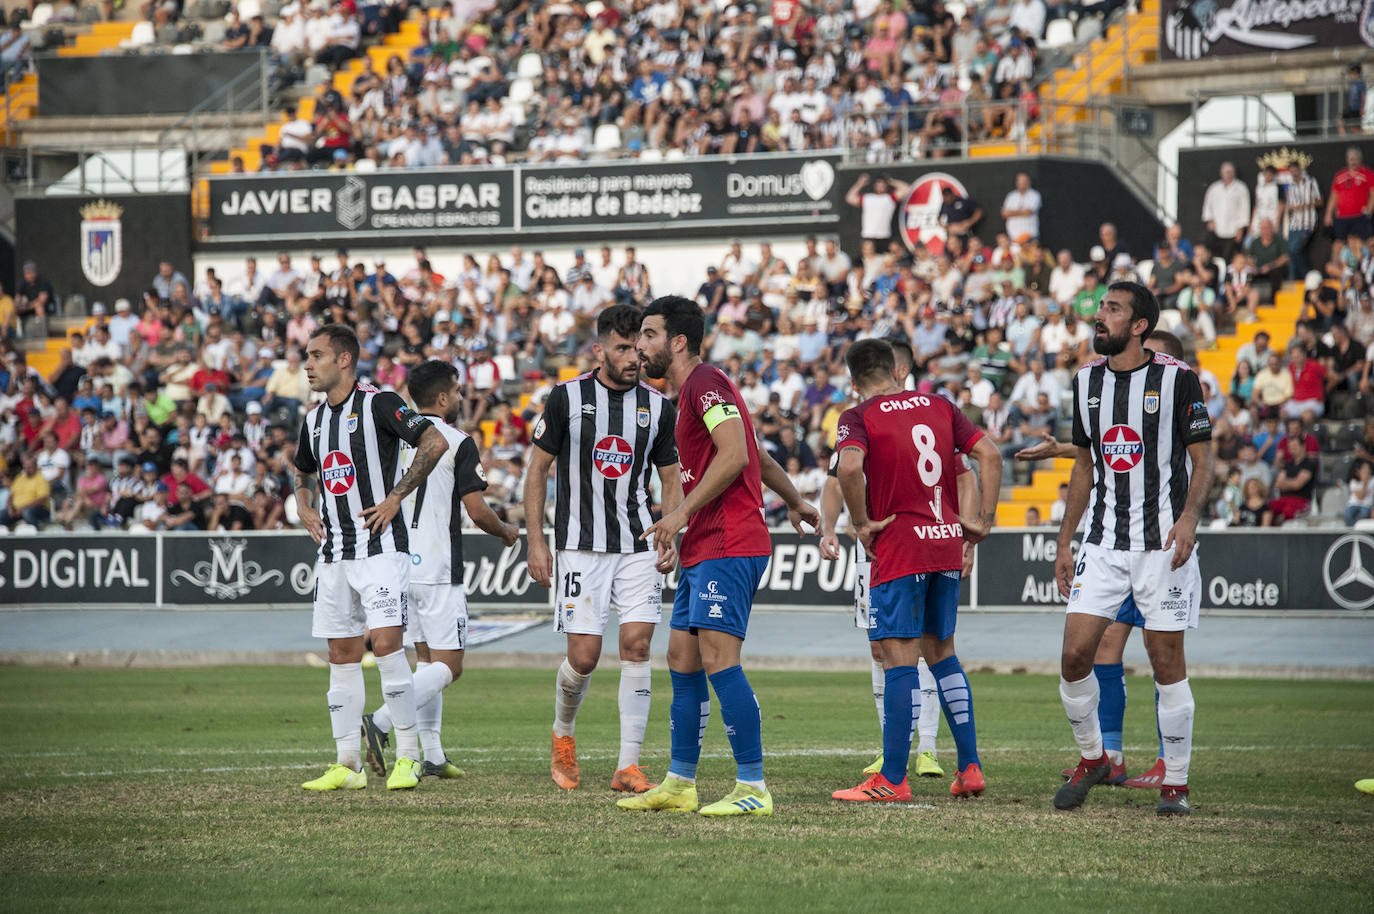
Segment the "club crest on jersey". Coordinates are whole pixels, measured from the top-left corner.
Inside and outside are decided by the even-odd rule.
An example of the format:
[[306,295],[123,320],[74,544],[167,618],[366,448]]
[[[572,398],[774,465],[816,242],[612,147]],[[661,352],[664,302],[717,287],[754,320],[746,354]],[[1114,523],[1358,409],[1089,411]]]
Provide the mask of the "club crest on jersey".
[[333,451],[326,455],[321,465],[321,477],[324,488],[332,495],[338,496],[345,495],[353,488],[356,477],[356,469],[350,458],[345,454],[339,451]]
[[618,436],[610,435],[598,440],[593,449],[593,464],[602,475],[615,480],[629,472],[633,458],[633,449],[626,440]]
[[1147,391],[1144,397],[1144,411],[1148,414],[1154,414],[1158,412],[1160,404],[1160,395],[1159,391]]
[[1143,443],[1138,433],[1132,428],[1126,425],[1114,425],[1102,436],[1101,451],[1106,468],[1118,473],[1129,472],[1142,462],[1144,448]]
[[346,431],[350,434],[356,432],[359,418],[357,414],[351,414],[347,417],[346,424]]
[[651,420],[651,412],[649,408],[641,407],[636,410],[638,428],[648,428]]

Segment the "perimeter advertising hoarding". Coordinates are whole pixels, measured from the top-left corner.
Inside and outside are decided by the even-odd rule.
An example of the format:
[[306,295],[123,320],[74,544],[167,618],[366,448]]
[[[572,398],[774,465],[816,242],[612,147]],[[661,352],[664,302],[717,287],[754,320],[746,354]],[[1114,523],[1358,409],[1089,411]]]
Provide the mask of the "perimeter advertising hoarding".
[[370,173],[320,172],[216,177],[209,180],[208,242],[288,240],[355,241],[359,238],[463,238],[474,240],[518,233],[525,240],[644,227],[684,233],[794,224],[801,231],[838,220],[837,155],[776,156],[716,157],[647,164],[631,160],[573,165],[424,169]]
[[[0,541],[0,603],[12,605],[146,606],[309,606],[314,589],[315,545],[303,533],[176,533],[151,536],[106,535],[13,537]],[[1203,587],[1202,604],[1205,609],[1290,611],[1366,611],[1374,608],[1374,535],[1336,529],[1332,531],[1204,531],[1198,535]],[[1061,611],[1064,604],[1054,584],[1055,530],[1042,528],[996,532],[978,547],[973,581],[964,583],[960,604],[980,608],[1022,608]],[[796,608],[853,611],[854,551],[846,547],[836,563],[821,560],[817,537],[774,532],[774,551],[755,605],[777,609]],[[549,591],[531,582],[525,570],[524,540],[507,549],[491,537],[475,534],[464,537],[464,582],[473,610],[551,609]],[[675,576],[669,577],[664,601],[670,603]]]

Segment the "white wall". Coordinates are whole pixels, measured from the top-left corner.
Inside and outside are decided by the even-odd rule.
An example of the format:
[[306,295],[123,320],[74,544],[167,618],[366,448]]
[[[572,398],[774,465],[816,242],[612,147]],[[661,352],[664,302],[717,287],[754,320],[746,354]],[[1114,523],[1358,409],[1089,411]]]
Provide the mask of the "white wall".
[[[681,294],[691,297],[704,280],[706,265],[718,265],[728,250],[729,236],[723,236],[721,242],[629,240],[636,248],[637,258],[648,267],[654,294]],[[471,253],[482,266],[490,253],[496,253],[509,266],[510,243],[498,247],[443,244],[426,245],[426,250],[434,269],[443,276],[453,276],[461,267],[463,253]],[[207,267],[213,267],[226,283],[242,273],[244,257],[256,255],[259,271],[265,274],[274,270],[277,249],[266,248],[254,252],[196,257],[193,282],[198,281]],[[414,262],[412,248],[373,247],[362,244],[345,244],[351,263],[364,262],[371,268],[373,258],[380,255],[386,259],[389,270],[397,276],[410,269]],[[572,254],[577,242],[545,245],[523,245],[527,254],[542,250],[546,261],[564,275],[573,262]],[[310,253],[321,254],[327,269],[333,269],[338,243],[332,242],[309,247],[286,246],[297,269],[307,267]],[[783,258],[793,270],[804,249],[803,234],[770,239],[775,255]],[[591,264],[600,263],[599,242],[582,245]],[[625,242],[611,244],[613,262],[622,263]],[[750,239],[744,242],[745,254],[758,259],[758,240]]]

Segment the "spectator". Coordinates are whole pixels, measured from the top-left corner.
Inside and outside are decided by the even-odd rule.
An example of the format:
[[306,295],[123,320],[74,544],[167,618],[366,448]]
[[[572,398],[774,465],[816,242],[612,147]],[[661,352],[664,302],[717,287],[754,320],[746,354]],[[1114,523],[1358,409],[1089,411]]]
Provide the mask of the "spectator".
[[156,292],[159,299],[171,299],[174,286],[178,283],[189,287],[189,282],[183,273],[176,269],[170,261],[162,261],[159,265],[158,271],[152,279],[150,285]]
[[9,498],[6,508],[5,525],[11,529],[21,522],[38,527],[46,523],[50,517],[51,490],[49,482],[39,470],[33,453],[24,453],[21,458],[21,472],[8,480]]
[[1300,417],[1308,424],[1323,416],[1325,411],[1325,381],[1326,369],[1319,360],[1309,360],[1306,351],[1299,345],[1292,345],[1289,350],[1289,369],[1292,379],[1292,397],[1282,410],[1286,417]]
[[[1040,236],[1039,212],[1042,204],[1041,196],[1038,191],[1032,188],[1029,174],[1025,172],[1018,172],[1015,178],[1015,188],[1006,195],[1003,204],[1001,214],[1006,223],[1006,232],[1014,243],[1023,244]],[[1038,0],[1025,0],[1024,4],[1020,3],[1013,9],[1018,9],[1025,5],[1040,6],[1043,16],[1043,9]]]
[[15,310],[21,320],[31,317],[41,317],[57,313],[57,298],[51,282],[39,274],[36,262],[26,261],[22,267],[22,279],[16,290],[15,301]]
[[938,220],[950,237],[966,238],[970,235],[972,228],[982,220],[984,212],[973,198],[957,194],[953,187],[947,184],[942,184],[941,189],[942,202]]
[[1316,478],[1317,467],[1315,461],[1305,453],[1302,442],[1296,439],[1288,439],[1287,444],[1287,459],[1278,473],[1275,483],[1275,490],[1278,494],[1268,505],[1275,520],[1280,524],[1293,519],[1309,511]]
[[1347,133],[1361,133],[1367,92],[1360,63],[1353,63],[1348,66],[1346,73],[1346,87],[1343,93],[1341,115],[1337,122],[1339,133],[1343,135]]
[[1351,467],[1347,481],[1349,487],[1346,506],[1344,510],[1344,518],[1347,526],[1354,526],[1357,521],[1369,518],[1374,507],[1374,468],[1366,461],[1356,461]]
[[1368,239],[1371,234],[1371,214],[1374,210],[1374,172],[1362,164],[1362,152],[1356,147],[1350,147],[1345,154],[1346,167],[1334,176],[1324,218],[1324,225],[1329,228],[1333,239],[1342,240],[1353,234],[1362,239]]
[[1306,172],[1305,163],[1301,157],[1295,156],[1289,161],[1288,169],[1290,181],[1284,192],[1283,222],[1289,252],[1288,279],[1292,281],[1305,276],[1310,268],[1306,251],[1317,223],[1317,215],[1321,202],[1321,191],[1316,179]]
[[1248,251],[1255,275],[1251,283],[1249,301],[1252,314],[1258,319],[1255,306],[1272,304],[1274,300],[1274,288],[1288,272],[1289,256],[1287,245],[1276,234],[1274,221],[1266,218],[1260,222],[1258,235],[1249,243]]
[[892,238],[894,218],[899,202],[905,199],[909,191],[909,184],[882,174],[875,180],[866,172],[861,174],[846,195],[846,201],[849,205],[860,209],[861,239],[873,241],[878,250],[886,250]]
[[1208,246],[1226,260],[1231,260],[1240,245],[1250,221],[1250,192],[1244,183],[1237,180],[1234,165],[1230,162],[1224,162],[1220,169],[1220,179],[1209,186],[1204,197],[1202,218],[1208,232],[1207,241]]
[[1265,367],[1256,374],[1253,387],[1255,404],[1262,410],[1262,414],[1277,416],[1280,408],[1287,404],[1294,394],[1294,376],[1284,366],[1282,357],[1275,351],[1270,351]]
[[1267,499],[1268,486],[1256,478],[1247,478],[1242,485],[1242,500],[1236,511],[1234,526],[1255,528],[1273,526],[1273,512]]

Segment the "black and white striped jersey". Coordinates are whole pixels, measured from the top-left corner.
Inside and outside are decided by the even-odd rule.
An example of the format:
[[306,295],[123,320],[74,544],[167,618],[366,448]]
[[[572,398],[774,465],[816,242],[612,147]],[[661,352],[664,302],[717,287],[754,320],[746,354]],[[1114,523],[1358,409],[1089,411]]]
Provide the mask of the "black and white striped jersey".
[[401,510],[381,533],[368,532],[360,512],[383,501],[396,482],[400,442],[416,445],[432,421],[411,410],[396,393],[380,391],[370,385],[356,384],[353,393],[337,406],[321,403],[311,409],[302,424],[295,460],[297,470],[318,475],[318,508],[324,528],[324,540],[319,546],[319,557],[324,563],[365,558],[387,552],[408,552],[407,530]]
[[1192,468],[1187,446],[1211,440],[1211,426],[1198,377],[1186,364],[1162,353],[1153,353],[1150,360],[1132,372],[1111,371],[1102,357],[1082,367],[1074,377],[1073,444],[1091,449],[1094,469],[1092,492],[1086,514],[1087,532],[1084,542],[1124,551],[1163,550],[1169,531],[1185,507]]
[[[462,498],[468,494],[486,490],[487,484],[476,443],[471,436],[445,423],[438,416],[426,415],[449,442],[447,450],[431,472],[403,502],[403,510],[409,529],[412,566],[410,579],[412,584],[462,584],[464,572],[462,545]],[[400,471],[408,469],[418,450],[408,445],[402,445]]]
[[557,549],[614,553],[642,552],[653,548],[639,537],[651,524],[649,487],[652,469],[678,462],[674,433],[675,411],[672,402],[643,382],[623,391],[607,387],[594,371],[555,386],[531,437],[534,444],[556,457],[555,538]]

